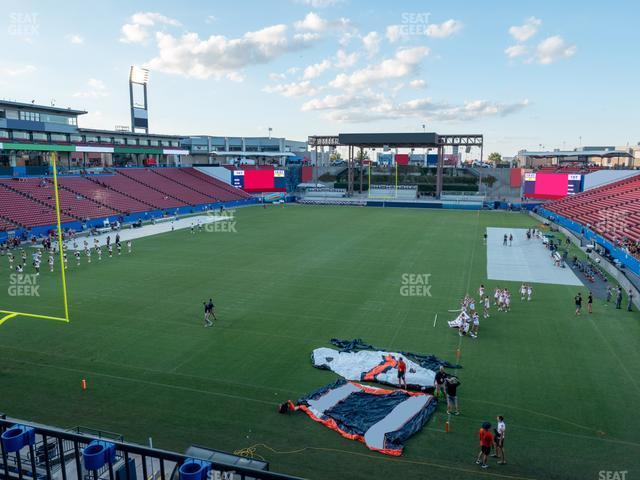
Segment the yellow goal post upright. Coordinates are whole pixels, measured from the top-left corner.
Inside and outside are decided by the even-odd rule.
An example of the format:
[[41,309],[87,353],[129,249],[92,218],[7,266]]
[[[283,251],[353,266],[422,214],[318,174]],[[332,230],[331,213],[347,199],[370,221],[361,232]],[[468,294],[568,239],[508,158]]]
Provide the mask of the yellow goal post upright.
[[395,176],[394,185],[386,185],[387,189],[393,192],[389,194],[375,195],[371,195],[371,163],[369,163],[368,168],[368,198],[373,199],[379,199],[383,200],[396,199],[398,195],[398,165],[399,164],[395,163],[394,168]]
[[35,313],[21,312],[0,309],[0,325],[13,318],[21,316],[68,323],[70,322],[68,306],[68,299],[65,270],[64,265],[63,238],[62,234],[60,206],[57,172],[57,154],[54,150],[50,155],[53,172],[53,178],[56,218],[58,243],[59,261],[61,276],[64,313],[64,317],[45,315]]

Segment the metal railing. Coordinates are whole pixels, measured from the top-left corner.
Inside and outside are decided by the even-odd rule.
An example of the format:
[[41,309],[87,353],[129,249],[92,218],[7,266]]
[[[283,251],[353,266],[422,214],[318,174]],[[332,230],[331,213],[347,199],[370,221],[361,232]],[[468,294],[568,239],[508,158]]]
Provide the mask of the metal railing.
[[12,453],[6,451],[2,442],[0,442],[0,479],[50,480],[96,480],[100,479],[119,480],[166,480],[179,478],[178,470],[181,465],[194,458],[212,463],[212,470],[208,477],[212,479],[237,480],[298,480],[300,478],[268,471],[268,463],[245,458],[235,464],[227,463],[234,455],[222,454],[227,461],[216,461],[216,452],[206,458],[199,458],[125,442],[121,439],[108,439],[115,446],[116,452],[115,460],[109,460],[100,470],[87,470],[84,465],[82,452],[87,445],[96,440],[105,441],[105,436],[99,434],[90,434],[77,429],[68,431],[10,418],[0,414],[0,435],[15,425],[19,425],[34,428],[36,442]]

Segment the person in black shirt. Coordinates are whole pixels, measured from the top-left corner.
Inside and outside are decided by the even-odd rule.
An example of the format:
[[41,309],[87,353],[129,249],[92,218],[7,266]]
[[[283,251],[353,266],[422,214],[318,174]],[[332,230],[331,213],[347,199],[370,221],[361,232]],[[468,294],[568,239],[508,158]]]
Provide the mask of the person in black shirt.
[[592,312],[593,296],[592,292],[589,292],[588,299],[588,313],[591,314]]
[[576,297],[575,298],[575,304],[576,308],[575,315],[579,315],[581,314],[582,300],[581,293],[578,293]]
[[[457,395],[457,388],[461,382],[454,376],[448,377],[445,381],[445,386],[447,397],[447,414],[459,415],[459,411]],[[455,412],[452,411],[455,406]]]
[[203,302],[204,310],[204,328],[209,327],[213,325],[213,324],[210,319],[211,313],[211,300],[209,303],[205,302]]
[[444,397],[445,393],[446,395],[445,388],[445,382],[447,375],[445,371],[443,366],[440,366],[438,371],[435,376],[435,380],[434,385],[435,390],[434,394],[437,398],[440,391]]
[[211,298],[210,297],[208,305],[211,316],[213,316],[214,320],[218,321],[217,320],[217,318],[215,314],[215,306],[213,303]]

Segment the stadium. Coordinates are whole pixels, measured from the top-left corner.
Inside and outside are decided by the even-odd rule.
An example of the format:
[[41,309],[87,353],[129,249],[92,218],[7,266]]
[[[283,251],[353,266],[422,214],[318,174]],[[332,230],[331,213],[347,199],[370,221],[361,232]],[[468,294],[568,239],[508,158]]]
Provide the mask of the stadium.
[[[512,158],[495,153],[495,124],[451,122],[452,110],[414,128],[383,128],[374,123],[305,123],[308,105],[287,136],[255,135],[249,127],[227,134],[206,121],[191,132],[159,133],[154,124],[170,125],[157,115],[164,96],[154,93],[153,79],[174,73],[156,60],[117,70],[126,103],[114,107],[129,125],[100,123],[82,101],[111,102],[105,94],[71,96],[68,107],[29,99],[63,94],[47,90],[0,101],[0,352],[0,479],[333,479],[337,478],[468,479],[630,479],[640,475],[640,421],[636,411],[640,394],[640,148],[615,142],[550,149],[524,141]],[[150,40],[150,27],[178,28],[178,21],[156,13],[131,13],[120,43]],[[8,35],[36,42],[37,17],[18,15]],[[447,22],[434,26],[418,15],[404,34],[441,39]],[[317,33],[345,27],[315,15],[307,29]],[[183,102],[186,117],[203,106]],[[522,43],[525,35],[516,29],[509,34]],[[7,73],[13,93],[20,82]],[[199,81],[187,76],[168,85]],[[528,28],[542,28],[529,17]],[[304,21],[293,28],[304,33]]]

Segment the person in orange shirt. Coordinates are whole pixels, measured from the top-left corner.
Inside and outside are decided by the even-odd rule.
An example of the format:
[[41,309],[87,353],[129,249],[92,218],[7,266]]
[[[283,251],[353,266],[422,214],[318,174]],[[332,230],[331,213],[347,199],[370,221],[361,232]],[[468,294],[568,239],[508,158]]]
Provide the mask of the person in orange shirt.
[[402,388],[407,389],[406,378],[406,364],[401,356],[400,358],[399,356],[398,365],[397,363],[398,375],[398,383],[400,388]]
[[479,431],[480,451],[478,455],[475,463],[482,466],[480,467],[484,469],[488,468],[487,459],[490,453],[492,445],[494,441],[493,435],[491,431],[491,425],[489,422],[485,422]]

